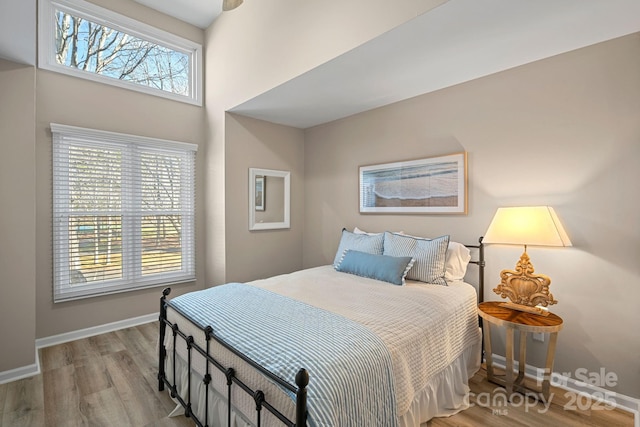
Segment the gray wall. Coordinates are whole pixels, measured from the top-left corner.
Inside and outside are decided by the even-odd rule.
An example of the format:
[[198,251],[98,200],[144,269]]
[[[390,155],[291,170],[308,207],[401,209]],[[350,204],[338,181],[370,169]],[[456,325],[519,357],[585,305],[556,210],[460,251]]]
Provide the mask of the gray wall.
[[36,327],[35,300],[36,283],[35,262],[36,239],[35,230],[35,136],[33,124],[35,119],[35,69],[31,67],[0,59],[0,134],[0,143],[3,153],[0,157],[0,287],[2,293],[0,300],[0,341],[3,349],[0,353],[0,373],[36,363],[34,346]]
[[[205,227],[202,198],[204,181],[204,147],[205,139],[204,108],[39,69],[37,73],[36,133],[36,175],[37,217],[36,221],[37,257],[37,288],[36,292],[37,338],[45,337],[157,312],[161,287],[54,304],[52,300],[51,200],[51,137],[49,123],[56,123],[193,143],[199,146],[196,164],[196,282],[172,286],[174,296],[203,287],[204,241],[198,237],[204,234]],[[94,3],[202,44],[205,32],[183,22],[166,16],[131,1],[100,0]]]
[[[551,309],[564,318],[565,326],[559,336],[555,371],[575,373],[577,367],[598,373],[601,367],[618,374],[618,385],[612,390],[640,398],[640,337],[638,333],[640,290],[640,202],[637,187],[640,175],[640,33],[547,59],[307,130],[305,134],[305,196],[304,267],[326,264],[333,259],[342,227],[379,231],[389,229],[427,236],[450,234],[455,241],[473,242],[485,232],[497,206],[544,204],[554,206],[572,241],[573,248],[528,248],[536,271],[552,277],[551,290],[559,303]],[[469,215],[361,215],[358,211],[358,166],[441,155],[467,150],[469,167]],[[491,290],[499,281],[499,270],[514,267],[523,248],[488,245],[486,299],[500,299]],[[530,343],[533,365],[543,366],[542,354],[546,344]]]
[[[205,279],[207,286],[223,283],[235,277],[256,277],[263,274],[264,263],[237,265],[246,253],[247,247],[238,245],[234,235],[228,235],[246,227],[247,222],[237,215],[246,215],[246,194],[240,196],[237,191],[246,192],[246,186],[236,187],[235,175],[242,172],[242,182],[246,181],[246,169],[251,166],[242,156],[253,156],[251,146],[243,153],[235,145],[235,132],[227,133],[226,126],[237,126],[226,112],[239,104],[304,73],[405,22],[442,4],[446,0],[406,0],[396,4],[391,9],[387,0],[354,0],[347,2],[314,1],[297,2],[293,8],[290,2],[247,1],[242,7],[219,16],[207,30],[205,36],[207,141],[205,160],[206,245]],[[288,237],[281,240],[276,251],[287,253],[292,250],[290,236],[301,237],[293,227],[290,233],[281,230],[280,235]],[[299,258],[299,252],[290,262],[278,261],[279,272],[289,271]],[[292,226],[300,226],[302,219],[292,210]],[[258,134],[253,134],[259,146],[270,144]],[[273,233],[256,234],[250,240],[260,240]],[[284,164],[300,170],[295,161],[285,160]],[[298,185],[301,181],[294,175],[291,186]],[[353,26],[353,16],[366,17],[360,20]],[[281,153],[269,153],[270,157],[277,158]],[[257,167],[268,167],[262,161]],[[245,242],[247,236],[240,236],[241,242]],[[294,242],[294,247],[298,248],[301,242]]]
[[[449,232],[456,241],[473,242],[483,234],[497,206],[549,203],[556,208],[575,246],[567,249],[529,248],[536,269],[553,277],[552,291],[560,303],[552,309],[565,318],[556,356],[556,372],[573,372],[582,366],[594,372],[603,367],[618,374],[620,384],[612,389],[640,398],[640,338],[634,328],[640,321],[637,309],[640,248],[637,190],[632,185],[639,181],[640,118],[640,35],[636,34],[524,66],[304,131],[225,114],[228,109],[302,73],[442,3],[438,0],[411,0],[390,11],[384,0],[359,0],[345,7],[367,8],[368,18],[355,27],[345,20],[344,5],[331,6],[324,2],[309,2],[291,10],[287,4],[257,2],[222,16],[205,32],[128,0],[93,0],[97,4],[205,44],[206,109],[52,73],[0,61],[0,134],[4,150],[15,154],[1,158],[0,195],[22,212],[0,210],[1,241],[0,278],[4,294],[0,304],[2,325],[11,324],[15,329],[0,328],[0,339],[18,337],[10,355],[2,351],[0,372],[33,363],[33,339],[156,312],[158,290],[140,291],[59,304],[52,304],[51,227],[51,142],[48,124],[52,122],[197,143],[200,148],[197,159],[197,282],[174,287],[175,294],[230,280],[246,280],[327,263],[333,258],[342,226],[377,230],[391,229],[432,236]],[[362,215],[358,214],[357,166],[445,154],[464,150],[469,154],[469,215]],[[292,170],[292,230],[248,233],[247,179],[249,166]],[[522,248],[489,246],[486,299],[498,299],[490,290],[501,269],[513,267]],[[544,345],[532,342],[533,363],[540,360]],[[20,187],[4,185],[8,174],[19,176]],[[329,34],[320,30],[329,24],[336,30]]]
[[[226,267],[227,281],[246,281],[291,272],[302,268],[302,237],[304,218],[304,134],[302,130],[227,113],[226,124],[226,195],[226,249],[228,254]],[[291,229],[249,231],[248,168],[258,168],[291,171]]]
[[[50,122],[195,143],[200,147],[196,163],[196,235],[205,235],[203,192],[204,183],[205,121],[204,107],[199,107],[37,69],[0,59],[0,139],[5,155],[0,158],[0,197],[5,201],[0,209],[0,287],[4,290],[0,302],[0,341],[11,344],[11,351],[0,352],[0,373],[20,368],[33,371],[29,365],[35,363],[35,339],[72,331],[157,312],[160,289],[144,290],[57,304],[52,303],[51,201],[51,137],[49,126]],[[200,43],[204,42],[204,31],[128,0],[93,0],[99,5]],[[0,54],[27,63],[35,62],[35,52],[32,46],[20,46],[35,42],[35,0],[31,7],[19,8],[20,29],[29,35],[13,47],[21,47],[15,55],[3,45]],[[196,282],[174,286],[173,296],[204,286],[204,239],[196,238]]]

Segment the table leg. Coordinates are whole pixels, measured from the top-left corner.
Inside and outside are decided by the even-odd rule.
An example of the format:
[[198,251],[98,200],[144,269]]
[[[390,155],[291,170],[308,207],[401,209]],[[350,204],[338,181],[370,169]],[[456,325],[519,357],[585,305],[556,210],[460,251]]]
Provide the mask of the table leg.
[[518,376],[515,381],[515,384],[521,384],[524,380],[526,364],[526,344],[527,332],[523,331],[520,331],[520,335],[519,358],[519,372]]
[[551,375],[553,368],[554,357],[557,340],[557,332],[552,332],[554,333],[550,333],[550,339],[548,347],[544,375],[543,374],[542,392],[546,402],[549,400],[550,390],[550,381]]
[[514,382],[513,379],[514,373],[513,369],[514,355],[514,329],[510,327],[506,327],[506,363],[505,382],[505,386],[507,394],[507,398],[510,400],[513,392],[513,386]]
[[494,375],[492,359],[491,335],[490,332],[490,323],[485,319],[483,319],[483,329],[485,348],[485,354],[484,354],[486,362],[487,377],[488,381],[494,381]]

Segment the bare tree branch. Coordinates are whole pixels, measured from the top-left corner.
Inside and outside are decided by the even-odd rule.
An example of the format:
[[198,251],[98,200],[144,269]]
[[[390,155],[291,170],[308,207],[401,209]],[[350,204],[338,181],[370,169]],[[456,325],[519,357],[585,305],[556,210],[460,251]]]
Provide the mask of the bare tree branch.
[[148,86],[175,93],[187,94],[189,90],[189,61],[187,55],[173,50],[90,21],[58,11],[56,33],[56,58],[59,63],[70,67]]

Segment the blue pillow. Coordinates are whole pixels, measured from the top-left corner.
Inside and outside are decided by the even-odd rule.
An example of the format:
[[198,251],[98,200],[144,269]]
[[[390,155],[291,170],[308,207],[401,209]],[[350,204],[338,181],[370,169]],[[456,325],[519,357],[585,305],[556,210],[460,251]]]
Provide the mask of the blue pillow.
[[447,286],[445,279],[445,269],[446,253],[449,242],[449,237],[448,235],[433,239],[416,238],[411,236],[385,232],[383,254],[397,257],[400,256],[408,256],[414,258],[415,262],[413,268],[407,273],[407,279],[416,280],[422,282]]
[[350,232],[343,228],[340,242],[333,261],[334,268],[338,265],[345,251],[349,249],[372,254],[383,255],[383,246],[384,234],[381,233],[376,235],[358,234]]
[[405,285],[404,278],[413,265],[414,260],[410,257],[396,257],[371,254],[354,250],[347,249],[344,253],[339,262],[335,268],[338,271],[387,282],[398,285]]

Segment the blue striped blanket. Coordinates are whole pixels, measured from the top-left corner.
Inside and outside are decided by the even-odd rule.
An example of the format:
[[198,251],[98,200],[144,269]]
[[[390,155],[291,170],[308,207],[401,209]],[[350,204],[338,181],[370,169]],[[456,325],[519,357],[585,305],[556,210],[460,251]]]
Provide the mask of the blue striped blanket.
[[347,427],[376,426],[393,426],[397,424],[396,405],[391,357],[382,340],[369,329],[350,319],[270,291],[245,284],[232,283],[179,296],[169,301],[169,305],[201,327],[211,326],[216,334],[253,360],[291,384],[295,384],[295,376],[299,368],[307,369],[310,376],[308,391],[309,425],[318,427],[333,426]]

